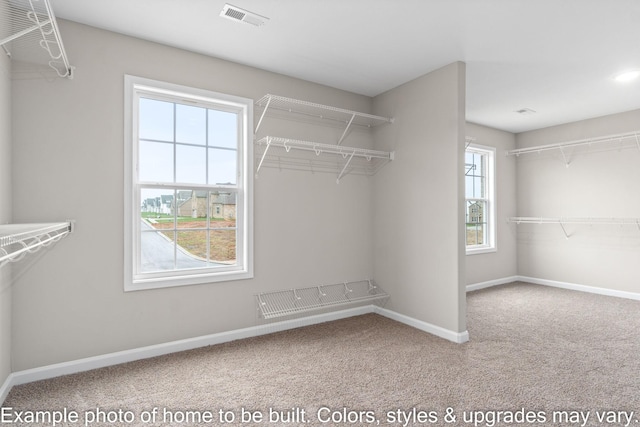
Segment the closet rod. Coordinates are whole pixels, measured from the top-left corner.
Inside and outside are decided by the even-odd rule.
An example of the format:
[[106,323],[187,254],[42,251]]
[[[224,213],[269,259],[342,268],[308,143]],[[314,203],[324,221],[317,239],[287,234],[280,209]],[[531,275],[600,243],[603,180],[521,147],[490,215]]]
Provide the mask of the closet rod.
[[572,236],[567,232],[566,225],[571,224],[598,225],[635,225],[640,232],[640,218],[559,218],[537,217],[509,217],[506,222],[513,222],[517,224],[558,224],[561,228],[566,238],[568,239]]
[[595,225],[599,224],[604,225],[638,225],[640,222],[640,218],[585,218],[569,217],[565,218],[559,217],[509,217],[506,222],[512,222],[518,224],[564,224],[578,224]]
[[74,220],[61,223],[14,224],[0,225],[0,267],[9,262],[15,262],[20,260],[28,253],[33,253],[44,247],[48,246],[52,243],[56,242],[74,230]]
[[620,141],[627,139],[633,139],[635,142],[639,150],[640,148],[640,131],[631,132],[611,135],[601,137],[582,139],[550,144],[517,149],[507,151],[505,155],[514,155],[518,156],[521,154],[534,153],[551,150],[560,149],[567,147],[573,147],[585,145],[589,145],[599,143]]

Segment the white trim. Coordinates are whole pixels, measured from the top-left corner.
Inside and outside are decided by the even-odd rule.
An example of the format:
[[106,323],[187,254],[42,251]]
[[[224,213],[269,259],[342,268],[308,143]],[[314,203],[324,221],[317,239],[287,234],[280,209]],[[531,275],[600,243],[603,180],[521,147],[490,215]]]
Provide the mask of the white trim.
[[1,407],[10,391],[14,384],[15,386],[16,384],[14,379],[15,377],[16,376],[12,373],[7,377],[5,381],[0,388],[0,407]]
[[640,293],[610,289],[573,283],[537,278],[526,276],[515,275],[513,276],[467,285],[465,290],[468,292],[514,282],[522,282],[583,292],[634,300],[640,300]]
[[266,324],[225,332],[122,351],[34,368],[11,373],[0,389],[0,403],[2,403],[13,386],[91,370],[197,348],[224,343],[236,340],[254,337],[282,331],[370,313],[378,314],[456,343],[463,343],[469,341],[469,335],[467,331],[459,333],[425,322],[373,305],[368,305],[344,310]]
[[369,305],[328,313],[261,325],[230,331],[154,345],[96,356],[15,372],[11,374],[3,387],[9,388],[12,386],[100,368],[163,355],[233,341],[326,322],[374,312],[373,306]]
[[631,292],[597,287],[565,282],[522,276],[517,276],[519,281],[535,284],[559,288],[583,292],[615,297],[636,300],[640,300],[640,293]]
[[[129,75],[124,75],[124,82],[124,238],[124,292],[177,286],[249,279],[253,277],[253,100],[248,98]],[[152,183],[139,181],[137,174],[138,166],[138,103],[141,96],[180,104],[181,100],[198,102],[203,107],[235,112],[240,117],[238,131],[239,138],[238,145],[237,183],[232,185],[180,183]],[[237,236],[236,247],[237,265],[213,268],[207,267],[199,269],[181,269],[156,273],[145,273],[140,271],[139,212],[139,195],[142,187],[171,190],[185,187],[206,189],[227,188],[236,193],[236,226]]]
[[380,307],[375,306],[374,312],[383,316],[407,325],[431,334],[459,344],[469,341],[469,335],[468,331],[460,332],[455,332],[417,319]]
[[[467,152],[473,152],[478,153],[486,157],[486,166],[487,170],[486,179],[486,197],[478,199],[486,203],[488,219],[486,226],[488,229],[486,233],[487,243],[482,245],[465,245],[465,251],[466,255],[474,255],[486,253],[497,252],[497,227],[496,214],[497,204],[496,181],[496,158],[497,150],[495,147],[482,145],[473,143],[469,143],[465,149],[465,160]],[[466,215],[467,201],[473,198],[466,198],[466,187],[465,189],[465,237],[466,235]]]
[[482,289],[500,285],[509,283],[514,282],[520,280],[519,276],[504,277],[506,278],[494,279],[489,281],[481,282],[473,284],[466,285],[466,292],[469,292]]

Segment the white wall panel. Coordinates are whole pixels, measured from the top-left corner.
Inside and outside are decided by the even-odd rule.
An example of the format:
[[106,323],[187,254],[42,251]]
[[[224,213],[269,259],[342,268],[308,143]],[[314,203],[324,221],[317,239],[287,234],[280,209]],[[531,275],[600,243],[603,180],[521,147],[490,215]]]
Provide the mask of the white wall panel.
[[[570,162],[567,168],[559,150],[520,155],[517,161],[517,194],[518,216],[551,217],[640,218],[640,192],[638,186],[640,179],[640,148],[632,146],[623,149],[615,142],[569,149],[565,153]],[[514,227],[518,236],[518,275],[630,292],[639,292],[640,272],[636,266],[640,256],[640,229],[635,225],[593,225],[573,224],[565,226],[568,239],[559,225],[522,224]],[[640,130],[640,110],[602,117],[524,133],[516,135],[518,148],[605,136]]]

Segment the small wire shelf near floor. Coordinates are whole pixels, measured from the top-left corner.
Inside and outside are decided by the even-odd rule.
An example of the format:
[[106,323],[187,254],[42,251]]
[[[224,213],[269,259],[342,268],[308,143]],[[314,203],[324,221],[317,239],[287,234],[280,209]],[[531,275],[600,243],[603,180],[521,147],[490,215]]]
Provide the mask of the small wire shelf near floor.
[[311,287],[263,293],[256,295],[256,301],[260,317],[266,320],[280,317],[289,316],[331,308],[335,308],[343,306],[371,304],[382,304],[390,297],[371,280],[356,281],[329,285],[322,285]]

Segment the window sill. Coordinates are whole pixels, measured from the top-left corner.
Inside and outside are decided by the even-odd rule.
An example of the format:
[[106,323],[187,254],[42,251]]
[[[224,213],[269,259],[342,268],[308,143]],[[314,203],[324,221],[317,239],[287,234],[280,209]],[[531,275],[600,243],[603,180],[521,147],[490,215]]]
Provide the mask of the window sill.
[[466,256],[473,255],[483,254],[497,252],[497,250],[495,247],[485,246],[483,247],[471,248],[467,248],[466,251]]
[[238,270],[226,272],[196,274],[179,276],[142,279],[137,279],[125,284],[125,292],[133,291],[148,290],[161,288],[185,286],[209,283],[224,282],[238,280],[253,279],[253,273],[249,270]]

